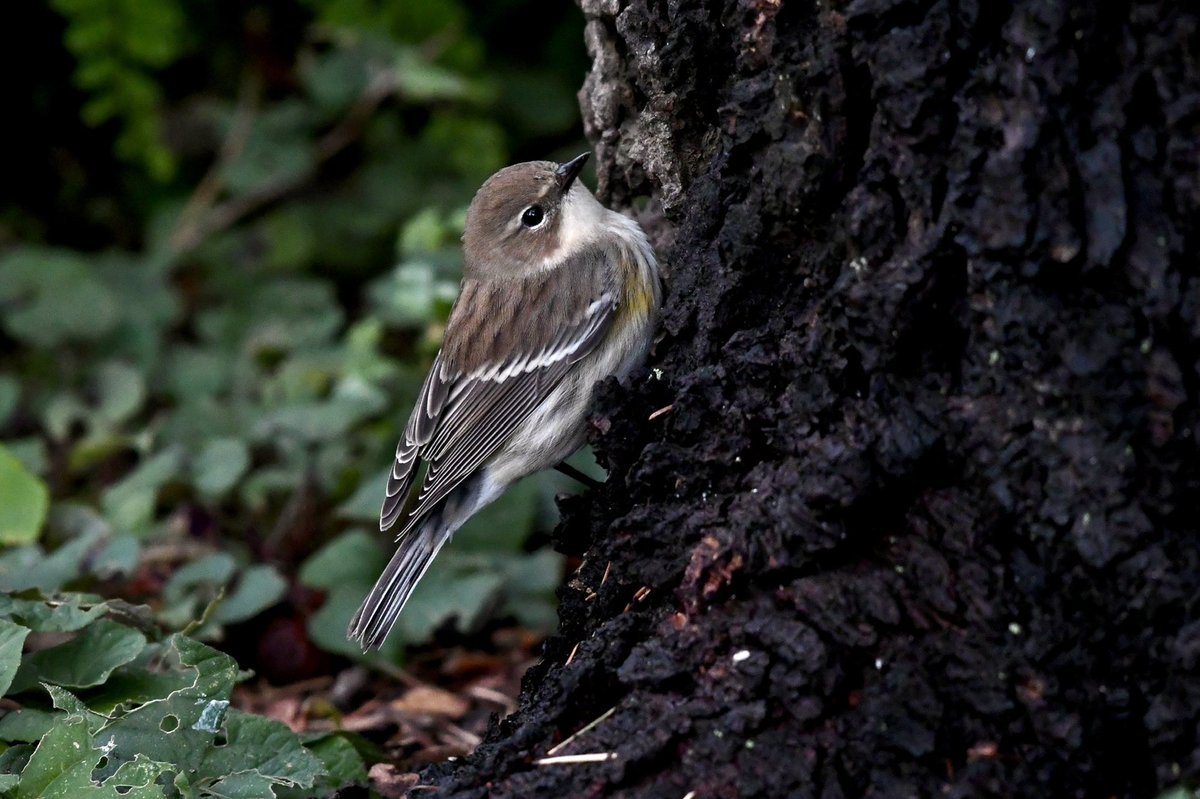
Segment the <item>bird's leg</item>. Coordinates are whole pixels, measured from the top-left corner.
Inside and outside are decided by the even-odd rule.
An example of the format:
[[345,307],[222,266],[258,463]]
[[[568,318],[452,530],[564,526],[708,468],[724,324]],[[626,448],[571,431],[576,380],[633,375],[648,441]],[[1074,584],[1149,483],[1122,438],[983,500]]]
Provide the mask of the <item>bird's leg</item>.
[[557,464],[554,468],[561,473],[574,479],[589,488],[596,489],[604,484],[587,475],[564,461]]

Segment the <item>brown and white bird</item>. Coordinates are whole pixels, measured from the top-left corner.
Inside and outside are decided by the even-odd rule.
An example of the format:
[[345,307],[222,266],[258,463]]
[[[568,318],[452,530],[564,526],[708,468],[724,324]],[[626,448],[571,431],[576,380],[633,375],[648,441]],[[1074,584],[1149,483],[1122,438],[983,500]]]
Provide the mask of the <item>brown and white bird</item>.
[[[624,377],[644,360],[656,327],[662,293],[656,257],[643,231],[634,220],[603,207],[577,177],[588,157],[586,153],[562,165],[547,161],[526,162],[502,169],[484,183],[469,206],[463,238],[465,264],[460,293],[449,318],[443,344],[424,383],[397,449],[379,524],[385,532],[400,522],[396,552],[349,625],[348,635],[366,649],[380,647],[436,554],[468,519],[521,478],[561,462],[583,445],[595,383],[609,376]],[[423,465],[428,468],[418,486],[416,479]]]

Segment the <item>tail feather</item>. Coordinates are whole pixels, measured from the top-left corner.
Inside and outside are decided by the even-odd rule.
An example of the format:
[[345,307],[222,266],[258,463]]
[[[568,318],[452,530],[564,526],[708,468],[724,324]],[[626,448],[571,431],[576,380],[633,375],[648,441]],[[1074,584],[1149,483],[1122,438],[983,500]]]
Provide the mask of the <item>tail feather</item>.
[[381,647],[415,588],[440,550],[472,515],[495,499],[503,491],[504,485],[495,482],[483,471],[462,482],[458,488],[422,517],[411,519],[397,539],[397,550],[350,623],[347,634],[350,639],[359,641],[365,651]]
[[359,641],[364,651],[381,646],[395,624],[401,611],[441,548],[451,537],[453,530],[446,527],[439,513],[435,513],[402,539],[396,552],[351,621],[347,633],[349,638]]

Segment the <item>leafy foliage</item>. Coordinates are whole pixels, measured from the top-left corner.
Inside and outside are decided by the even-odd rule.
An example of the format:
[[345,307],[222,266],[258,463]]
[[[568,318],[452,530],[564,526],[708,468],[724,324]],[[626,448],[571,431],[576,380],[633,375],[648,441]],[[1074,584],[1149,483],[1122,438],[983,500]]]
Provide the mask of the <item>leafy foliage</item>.
[[[528,41],[490,38],[531,3],[500,10],[455,0],[395,4],[371,0],[305,0],[262,7],[155,0],[52,0],[48,35],[62,33],[63,51],[31,66],[34,98],[79,98],[69,115],[85,127],[55,126],[79,159],[32,159],[23,186],[30,202],[0,207],[0,591],[0,692],[22,709],[0,719],[0,791],[16,796],[312,796],[367,779],[362,745],[343,734],[303,739],[278,723],[230,708],[232,687],[244,673],[223,646],[254,669],[280,668],[252,644],[274,620],[292,620],[308,637],[297,644],[342,659],[364,659],[345,639],[345,623],[390,554],[390,543],[367,531],[377,519],[384,471],[457,292],[464,210],[479,182],[510,160],[576,152],[578,134],[573,92],[582,61],[577,12],[538,13]],[[500,619],[536,629],[549,628],[560,557],[529,546],[528,536],[550,520],[550,496],[567,484],[542,475],[519,486],[460,534],[427,577],[381,660],[396,660],[443,629],[466,637]],[[565,61],[558,51],[563,32],[572,39]]]
[[44,484],[27,470],[23,464],[4,447],[0,445],[0,544],[15,544],[32,542],[39,534],[45,517],[48,501],[48,492]]
[[162,89],[150,73],[169,65],[179,57],[184,47],[184,13],[180,0],[52,0],[53,7],[69,21],[64,43],[78,61],[74,80],[92,96],[80,112],[88,125],[97,126],[114,118],[121,122],[122,130],[116,141],[116,152],[121,158],[144,168],[157,179],[164,180],[172,175],[175,159],[161,140],[161,119]]
[[[19,699],[25,707],[0,719],[0,737],[9,747],[0,762],[0,783],[16,797],[269,797],[277,788],[310,790],[319,783],[330,791],[363,779],[365,767],[356,750],[340,734],[304,741],[280,722],[242,713],[230,707],[231,692],[240,675],[232,658],[180,634],[152,641],[129,621],[150,627],[149,610],[75,596],[68,602],[7,598],[0,623],[0,684],[11,678],[6,694]],[[31,634],[73,632],[68,640],[22,657],[19,643]]]

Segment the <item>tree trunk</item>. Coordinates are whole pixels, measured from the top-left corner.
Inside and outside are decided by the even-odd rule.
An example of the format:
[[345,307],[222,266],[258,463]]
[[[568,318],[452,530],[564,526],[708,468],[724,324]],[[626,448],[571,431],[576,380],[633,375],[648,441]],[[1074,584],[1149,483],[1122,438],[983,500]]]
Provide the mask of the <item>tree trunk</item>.
[[[428,770],[442,797],[1149,797],[1200,774],[1199,356],[1200,282],[1194,276],[1200,233],[1200,18],[1181,4],[859,0],[845,4],[783,0],[583,0],[594,67],[581,94],[586,124],[598,148],[601,192],[617,207],[654,197],[646,216],[670,280],[666,312],[651,376],[604,389],[595,445],[611,476],[608,486],[566,506],[558,545],[586,559],[562,593],[561,630],[526,680],[519,712],[498,724],[472,758]],[[604,762],[535,762],[552,754],[615,754]],[[610,710],[611,714],[558,750],[555,746]]]

